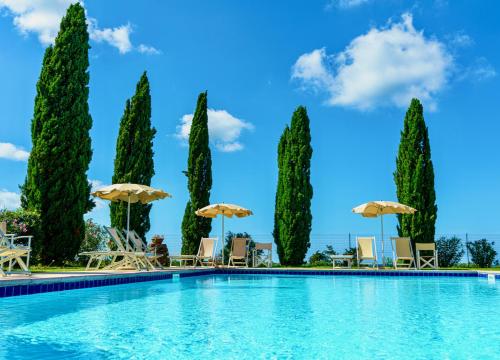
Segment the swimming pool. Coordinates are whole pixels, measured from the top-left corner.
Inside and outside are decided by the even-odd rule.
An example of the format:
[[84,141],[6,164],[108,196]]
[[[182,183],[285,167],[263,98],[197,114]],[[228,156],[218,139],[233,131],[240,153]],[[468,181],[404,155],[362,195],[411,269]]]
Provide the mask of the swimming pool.
[[474,358],[491,359],[500,358],[500,285],[480,278],[426,277],[311,276],[270,275],[207,275],[194,277],[31,295],[0,299],[0,358],[19,359],[27,358],[68,359],[159,359],[224,358],[253,359],[257,358],[322,359],[330,358],[347,359],[359,358],[466,359]]

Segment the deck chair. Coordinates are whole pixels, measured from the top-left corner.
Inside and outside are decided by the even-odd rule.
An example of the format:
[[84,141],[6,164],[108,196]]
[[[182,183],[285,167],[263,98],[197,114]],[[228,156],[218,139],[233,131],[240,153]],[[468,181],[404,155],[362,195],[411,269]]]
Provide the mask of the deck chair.
[[361,266],[361,261],[372,261],[372,268],[378,268],[378,262],[376,248],[375,237],[356,237],[356,253],[358,266]]
[[217,241],[217,238],[202,238],[200,242],[198,253],[196,256],[196,263],[202,266],[215,266],[215,257]]
[[[32,236],[17,236],[13,234],[7,234],[7,226],[6,222],[0,222],[0,275],[5,276],[8,274],[13,273],[13,268],[17,265],[21,271],[14,272],[28,275],[32,275],[29,269],[29,265],[31,250],[31,246]],[[8,270],[4,271],[4,266]]]
[[411,268],[416,269],[416,264],[414,256],[410,238],[408,237],[391,237],[391,243],[393,254],[393,265],[395,269],[399,268],[397,267],[410,269]]
[[140,237],[134,230],[129,231],[129,239],[133,246],[135,251],[140,252],[144,252],[147,259],[152,265],[153,267],[157,267],[162,269],[163,267],[159,260],[163,255],[156,255],[156,248],[152,251],[145,240]]
[[217,238],[202,238],[199,247],[198,251],[196,255],[179,255],[169,256],[170,267],[175,267],[173,262],[178,262],[180,267],[187,267],[189,262],[191,267],[195,267],[199,262],[201,266],[209,265],[214,266],[215,264],[215,254],[216,250]]
[[272,267],[272,243],[255,243],[255,246],[253,250],[253,255],[252,260],[253,262],[252,267],[259,267],[260,265],[264,265],[269,268]]
[[249,242],[249,238],[233,238],[231,244],[231,248],[229,256],[228,267],[234,267],[243,266],[248,267],[248,248],[247,246]]
[[[429,268],[438,269],[438,252],[435,243],[417,243],[415,244],[417,255],[417,263],[418,269],[429,267]],[[432,255],[428,255],[422,256],[420,251],[424,251],[428,253],[432,253]]]

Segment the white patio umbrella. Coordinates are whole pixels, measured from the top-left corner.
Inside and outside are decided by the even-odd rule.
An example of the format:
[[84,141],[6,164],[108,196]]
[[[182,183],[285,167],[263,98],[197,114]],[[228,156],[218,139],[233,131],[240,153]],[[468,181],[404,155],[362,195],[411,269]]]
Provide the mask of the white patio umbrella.
[[223,254],[224,248],[224,217],[232,218],[234,216],[240,218],[252,215],[254,213],[250,210],[242,207],[238,205],[230,204],[220,203],[218,204],[212,204],[197,210],[195,214],[202,217],[210,218],[214,218],[218,215],[222,215],[222,265],[224,265],[224,258]]
[[130,204],[139,202],[145,204],[157,200],[172,196],[160,189],[156,189],[146,185],[134,184],[127,183],[125,184],[115,184],[104,187],[92,193],[93,196],[108,200],[115,202],[120,201],[124,201],[128,203],[127,212],[127,237],[130,229]]
[[360,214],[364,217],[372,218],[380,216],[381,220],[382,251],[382,263],[385,264],[384,259],[384,236],[383,219],[383,215],[390,214],[414,214],[417,210],[409,206],[395,202],[389,201],[372,201],[367,203],[362,204],[352,209],[353,214],[354,213]]

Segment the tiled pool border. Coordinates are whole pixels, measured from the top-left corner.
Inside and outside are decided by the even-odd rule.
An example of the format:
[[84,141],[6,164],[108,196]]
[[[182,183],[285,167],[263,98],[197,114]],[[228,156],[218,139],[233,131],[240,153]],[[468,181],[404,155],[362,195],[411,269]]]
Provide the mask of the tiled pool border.
[[[277,269],[234,269],[227,269],[185,270],[177,272],[166,272],[100,275],[82,275],[73,277],[46,279],[34,279],[20,280],[14,285],[0,283],[0,298],[70,290],[144,282],[171,279],[175,276],[182,278],[218,274],[238,274],[261,275],[292,275],[325,276],[353,275],[360,276],[389,277],[475,277],[488,278],[488,273],[473,271],[447,271],[439,270],[435,271],[429,270],[424,271],[414,270],[351,270],[347,269],[323,270]],[[500,273],[494,274],[496,279],[500,280]]]

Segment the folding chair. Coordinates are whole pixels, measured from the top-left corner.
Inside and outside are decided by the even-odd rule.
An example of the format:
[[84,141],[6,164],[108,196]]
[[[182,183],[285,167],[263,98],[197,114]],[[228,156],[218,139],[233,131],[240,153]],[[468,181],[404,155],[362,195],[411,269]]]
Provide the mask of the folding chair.
[[402,268],[412,268],[416,269],[416,265],[410,238],[408,237],[391,237],[391,243],[393,254],[393,265],[395,269],[398,269],[398,266]]
[[264,265],[269,268],[272,267],[272,243],[255,243],[255,246],[253,250],[253,254],[252,259],[253,263],[253,267],[259,267],[260,265]]
[[376,248],[375,237],[356,237],[356,241],[357,245],[356,247],[357,261],[359,267],[362,261],[372,261],[372,268],[378,268],[378,261],[377,257]]
[[[435,243],[417,243],[415,244],[417,255],[417,264],[419,269],[430,267],[428,268],[438,269],[438,252]],[[424,251],[428,253],[432,251],[432,255],[428,255],[422,256],[420,251]]]
[[249,240],[248,238],[233,238],[231,244],[231,248],[228,263],[228,267],[232,267],[243,266],[248,267],[248,247],[247,247]]

